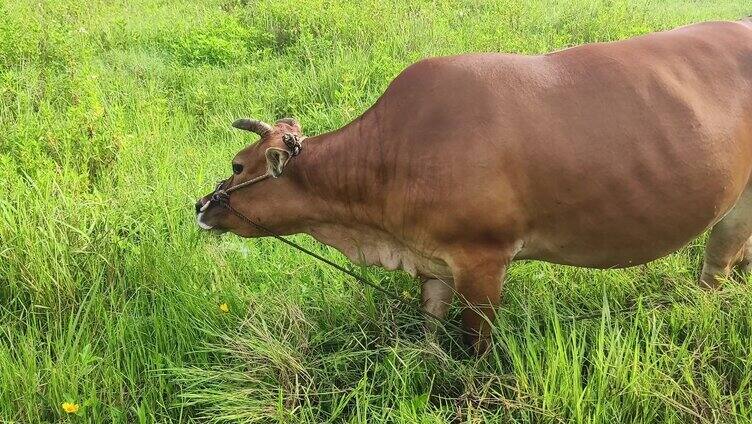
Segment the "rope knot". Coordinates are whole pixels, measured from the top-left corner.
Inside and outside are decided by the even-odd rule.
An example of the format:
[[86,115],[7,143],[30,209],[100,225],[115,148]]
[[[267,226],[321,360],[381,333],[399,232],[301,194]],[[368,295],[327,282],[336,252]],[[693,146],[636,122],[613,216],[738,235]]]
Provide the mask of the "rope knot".
[[296,156],[301,153],[302,147],[302,139],[298,136],[294,134],[290,133],[285,133],[282,138],[283,141],[287,148],[289,149],[291,156]]
[[226,206],[229,201],[229,195],[226,191],[219,189],[221,190],[216,190],[212,195],[210,201],[210,202],[214,202],[224,206],[225,204]]

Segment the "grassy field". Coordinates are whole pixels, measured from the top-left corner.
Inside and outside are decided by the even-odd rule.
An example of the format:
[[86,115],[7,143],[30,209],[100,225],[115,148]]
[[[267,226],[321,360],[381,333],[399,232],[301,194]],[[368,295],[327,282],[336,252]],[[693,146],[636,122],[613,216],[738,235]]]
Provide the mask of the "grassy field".
[[[659,261],[624,271],[592,271],[533,262],[517,263],[510,270],[493,351],[481,360],[464,355],[452,330],[427,339],[414,312],[271,240],[242,240],[233,236],[216,238],[198,232],[191,204],[229,172],[232,155],[253,138],[228,127],[234,117],[251,116],[270,121],[283,116],[297,116],[309,135],[335,129],[363,112],[402,68],[422,57],[472,51],[543,52],[591,41],[613,40],[696,21],[737,18],[752,13],[751,0],[658,0],[456,1],[204,0],[200,1],[0,0],[0,422],[456,422],[663,422],[752,422],[752,292],[749,281],[728,281],[720,292],[706,293],[695,286],[703,240]],[[404,274],[364,268],[366,275],[415,304],[419,286]],[[335,251],[298,236],[304,244],[346,263]],[[63,402],[78,404],[77,413],[65,413]]]

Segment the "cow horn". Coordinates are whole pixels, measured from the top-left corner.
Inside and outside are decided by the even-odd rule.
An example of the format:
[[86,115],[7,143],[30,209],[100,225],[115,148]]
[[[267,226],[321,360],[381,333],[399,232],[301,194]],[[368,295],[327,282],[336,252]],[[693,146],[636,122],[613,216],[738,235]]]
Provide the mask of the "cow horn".
[[268,132],[273,128],[270,125],[259,120],[254,120],[245,118],[241,118],[233,122],[232,126],[236,128],[241,129],[248,131],[253,132],[261,136],[265,135]]

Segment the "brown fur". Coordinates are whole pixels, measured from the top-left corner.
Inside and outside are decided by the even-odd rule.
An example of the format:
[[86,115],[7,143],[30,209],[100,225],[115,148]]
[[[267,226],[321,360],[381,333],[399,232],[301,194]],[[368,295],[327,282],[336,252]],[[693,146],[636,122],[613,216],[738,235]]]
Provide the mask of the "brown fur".
[[[599,268],[635,266],[671,253],[713,225],[703,279],[710,286],[737,261],[743,259],[752,230],[752,195],[748,195],[752,165],[752,25],[740,22],[715,22],[698,24],[618,42],[589,44],[545,55],[475,54],[427,59],[410,66],[396,78],[376,104],[350,124],[334,132],[307,138],[301,155],[291,160],[281,176],[233,193],[230,203],[246,215],[284,234],[307,233],[336,248],[355,261],[403,269],[428,281],[440,279],[452,285],[468,307],[462,319],[479,337],[471,341],[481,350],[487,345],[489,328],[484,319],[493,317],[493,306],[498,305],[506,265],[513,259],[535,259],[564,264]],[[282,120],[258,142],[241,151],[234,160],[245,167],[233,180],[241,182],[265,172],[264,151],[270,147],[283,148],[281,134],[301,128]],[[201,222],[247,237],[259,236],[257,232],[220,208],[209,208]]]

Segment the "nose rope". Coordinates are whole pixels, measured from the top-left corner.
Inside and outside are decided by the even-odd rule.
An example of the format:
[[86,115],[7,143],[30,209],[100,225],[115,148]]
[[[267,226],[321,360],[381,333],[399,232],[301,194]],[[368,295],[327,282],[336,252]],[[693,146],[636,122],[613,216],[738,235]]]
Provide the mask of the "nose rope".
[[[223,180],[218,183],[214,191],[211,195],[209,200],[199,209],[199,212],[205,212],[211,204],[215,203],[220,204],[225,203],[229,200],[229,196],[232,192],[251,185],[255,184],[273,176],[267,169],[267,172],[242,183],[240,183],[226,189],[222,189],[222,187],[228,180]],[[292,155],[287,158],[283,164],[284,168],[292,157]]]
[[[273,176],[268,168],[265,173],[242,183],[240,183],[226,189],[221,188],[227,180],[220,181],[211,196],[209,201],[204,204],[199,210],[199,212],[205,212],[212,203],[226,203],[230,193],[240,189],[257,183]],[[283,142],[289,150],[287,150],[288,155],[281,167],[284,168],[292,158],[299,155],[302,151],[302,142],[306,139],[290,133],[285,133],[282,138]]]

